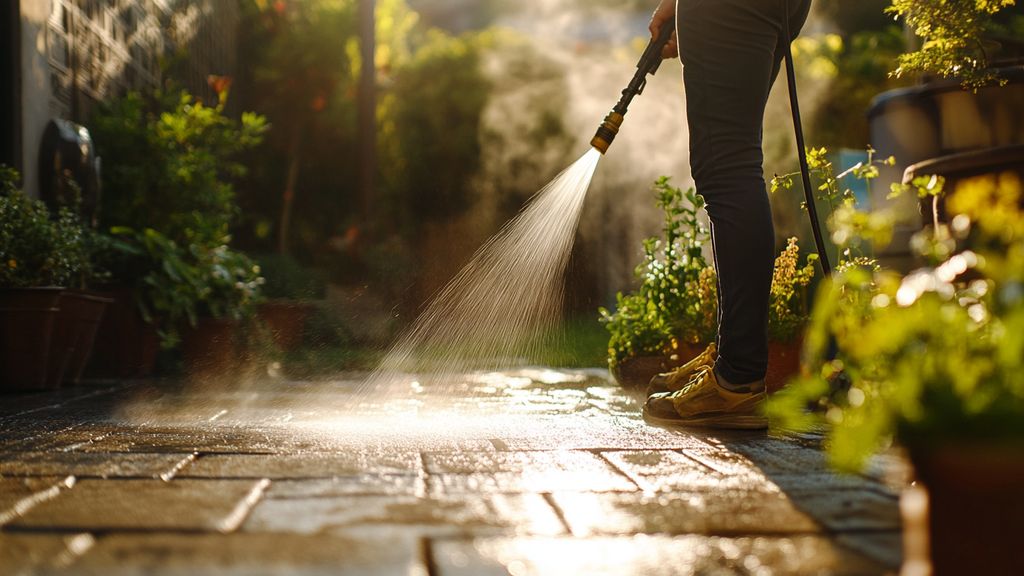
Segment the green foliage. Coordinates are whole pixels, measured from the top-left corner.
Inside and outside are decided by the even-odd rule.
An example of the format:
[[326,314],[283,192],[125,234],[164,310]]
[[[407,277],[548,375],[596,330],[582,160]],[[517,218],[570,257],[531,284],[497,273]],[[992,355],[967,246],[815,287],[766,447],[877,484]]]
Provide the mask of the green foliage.
[[291,256],[277,254],[266,254],[256,257],[262,276],[266,279],[261,291],[268,298],[276,298],[300,300],[323,298],[326,287],[324,278],[318,272],[304,266]]
[[[810,118],[810,128],[815,140],[826,143],[831,147],[858,147],[870,139],[868,123],[864,112],[869,108],[873,99],[881,92],[908,84],[910,80],[890,77],[893,62],[905,49],[905,40],[901,29],[890,21],[887,25],[874,29],[853,29],[847,34],[802,35],[793,42],[793,49],[799,75],[809,76],[807,80],[821,87],[822,92],[817,99]],[[844,9],[851,9],[861,4],[843,1]],[[839,25],[847,22],[837,18],[832,21]],[[876,13],[882,16],[880,8]]]
[[246,112],[238,122],[224,114],[226,92],[215,106],[206,106],[182,90],[144,95],[134,92],[100,107],[90,122],[90,127],[100,155],[104,158],[104,195],[100,220],[103,227],[128,226],[140,229],[151,228],[181,244],[215,245],[224,242],[237,211],[231,179],[244,174],[244,167],[237,160],[237,154],[259,143],[267,126],[263,117]]
[[479,170],[481,159],[480,124],[490,88],[481,70],[481,53],[488,43],[488,35],[453,37],[438,31],[429,31],[413,56],[396,75],[394,86],[384,98],[383,106],[389,113],[384,126],[389,162],[392,168],[385,178],[395,190],[410,195],[412,213],[416,220],[437,218],[459,213],[470,205],[471,178]]
[[[1024,187],[1015,175],[979,177],[961,186],[949,199],[948,208],[954,216],[951,226],[925,230],[924,235],[952,240],[955,249],[947,259],[902,277],[891,272],[850,268],[823,286],[812,315],[805,353],[810,375],[793,384],[773,401],[770,410],[789,427],[807,427],[820,420],[831,425],[828,444],[830,457],[838,468],[858,471],[873,452],[896,437],[907,443],[924,446],[947,443],[1024,443],[1024,290],[1024,215],[1019,207]],[[849,389],[832,392],[828,381],[841,369],[851,382]],[[835,360],[826,360],[828,338],[835,338],[839,353]],[[821,417],[806,413],[807,404],[819,406]]]
[[42,201],[31,198],[13,187],[18,178],[17,172],[3,166],[0,177],[0,274],[0,287],[11,288],[46,286],[80,287],[84,275],[91,269],[87,239],[88,233],[75,212],[66,207],[60,208],[54,217]]
[[924,73],[961,79],[966,87],[974,88],[998,80],[998,75],[989,68],[993,46],[986,44],[986,34],[991,25],[993,16],[1005,9],[1015,5],[1016,0],[892,0],[892,4],[885,12],[905,19],[907,24],[923,41],[920,49],[901,55],[893,74],[898,77],[907,74]]
[[708,343],[715,337],[716,325],[717,294],[714,273],[702,254],[702,247],[710,238],[708,230],[697,217],[705,201],[691,189],[684,191],[671,185],[669,178],[661,176],[654,185],[657,206],[664,212],[662,236],[649,238],[643,242],[644,262],[636,268],[635,274],[640,283],[636,292],[629,294],[618,293],[615,313],[600,308],[601,321],[610,333],[609,362],[612,366],[630,356],[668,354],[682,344]]
[[[256,0],[244,2],[246,26],[242,43],[251,61],[251,76],[243,77],[245,105],[267,115],[273,124],[264,147],[252,153],[254,166],[242,195],[246,231],[268,249],[280,234],[286,184],[291,174],[295,181],[288,237],[292,250],[304,260],[323,258],[323,245],[355,225],[366,238],[388,238],[396,233],[406,242],[413,241],[427,222],[462,212],[472,204],[472,182],[481,167],[481,118],[490,88],[482,70],[482,54],[493,45],[491,33],[454,35],[426,26],[404,0],[383,0],[376,3],[376,50],[375,63],[377,99],[376,118],[377,185],[366,214],[358,185],[362,145],[357,132],[360,61],[356,0],[310,0],[282,5]],[[352,261],[350,268],[370,264]]]
[[[831,238],[837,249],[837,270],[847,266],[873,266],[874,262],[870,255],[872,248],[886,245],[891,240],[893,217],[889,212],[868,213],[857,210],[855,196],[851,189],[843,185],[845,179],[850,177],[867,181],[868,187],[879,174],[879,166],[884,165],[892,166],[896,163],[893,157],[878,159],[874,150],[869,147],[867,151],[868,159],[837,175],[825,147],[807,149],[806,155],[815,197],[819,201],[824,202],[828,210],[826,217],[832,232]],[[771,183],[771,193],[793,189],[799,172],[773,176]],[[806,210],[806,201],[800,204]]]
[[184,247],[155,229],[136,230],[126,227],[113,227],[111,236],[103,236],[104,264],[119,278],[130,283],[135,289],[138,306],[144,318],[156,326],[166,347],[175,345],[185,324],[194,326],[201,314],[218,318],[242,319],[251,315],[261,296],[259,288],[263,282],[259,268],[246,256],[223,245],[210,247],[193,244]]

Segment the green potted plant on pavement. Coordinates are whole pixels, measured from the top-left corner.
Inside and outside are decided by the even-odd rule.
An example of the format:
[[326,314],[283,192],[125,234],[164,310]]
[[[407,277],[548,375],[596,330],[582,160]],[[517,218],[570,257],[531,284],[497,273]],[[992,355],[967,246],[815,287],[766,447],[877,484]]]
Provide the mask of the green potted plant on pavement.
[[621,384],[628,387],[644,387],[655,374],[667,371],[691,359],[714,339],[717,319],[716,284],[714,273],[702,253],[703,245],[711,238],[708,230],[697,216],[705,201],[691,189],[684,191],[671,185],[668,177],[662,177],[653,185],[657,204],[664,214],[662,236],[648,238],[643,242],[644,260],[634,271],[640,285],[634,293],[618,294],[615,312],[600,308],[601,321],[610,333],[608,362],[612,373]]
[[809,254],[801,267],[799,243],[797,237],[791,237],[775,262],[770,294],[768,327],[769,333],[769,357],[768,370],[765,379],[768,392],[775,392],[799,372],[804,327],[808,316],[808,287],[815,276],[817,255]]
[[254,323],[257,306],[262,299],[261,286],[264,282],[259,266],[244,254],[222,245],[209,249],[193,249],[196,273],[195,314],[183,328],[182,355],[186,371],[193,375],[224,375],[238,367],[252,341],[260,333]]
[[[1024,215],[1019,207],[1024,187],[1012,172],[1000,177],[983,176],[962,184],[948,197],[952,224],[927,230],[914,241],[919,254],[934,263],[904,276],[889,272],[850,267],[823,286],[814,309],[808,337],[806,374],[773,400],[769,411],[785,426],[797,429],[826,424],[829,456],[834,465],[845,470],[862,470],[873,453],[895,441],[908,448],[917,478],[928,489],[931,562],[936,575],[969,573],[1006,574],[1024,571],[1024,556],[1018,551],[1016,522],[1024,508],[1020,487],[1024,482],[1024,355]],[[841,369],[851,386],[841,389],[830,386],[831,376]],[[826,356],[826,343],[833,338],[838,352],[834,360]],[[814,413],[805,410],[807,405],[819,407]],[[971,249],[961,247],[969,237]]]
[[85,228],[81,225],[76,214],[67,208],[62,208],[54,216],[41,201],[31,199],[13,186],[18,174],[4,167],[0,179],[0,309],[0,349],[3,355],[0,374],[4,387],[10,389],[34,389],[58,386],[70,359],[70,352],[77,336],[74,316],[63,318],[60,313],[62,299],[69,286],[77,287],[82,275],[89,267]]
[[183,91],[169,90],[147,94],[131,93],[98,109],[90,124],[99,152],[104,158],[104,198],[100,212],[101,226],[109,232],[107,259],[111,261],[111,293],[118,301],[103,328],[106,332],[99,355],[101,373],[125,377],[146,375],[152,369],[158,342],[169,348],[177,344],[182,324],[195,325],[203,300],[219,280],[209,275],[223,271],[207,256],[229,243],[229,228],[238,212],[231,180],[245,172],[236,156],[259,142],[267,127],[263,117],[245,112],[238,121],[224,114],[227,92],[222,90],[216,103],[209,106]]

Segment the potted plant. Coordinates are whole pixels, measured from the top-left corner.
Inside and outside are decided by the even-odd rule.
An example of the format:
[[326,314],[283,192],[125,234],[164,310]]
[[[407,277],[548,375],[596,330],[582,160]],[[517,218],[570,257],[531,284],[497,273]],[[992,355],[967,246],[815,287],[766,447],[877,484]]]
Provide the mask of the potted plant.
[[[806,351],[807,371],[769,405],[770,413],[788,427],[803,428],[824,423],[828,428],[828,450],[831,462],[843,470],[862,470],[872,453],[894,441],[907,447],[916,475],[928,491],[931,564],[936,575],[970,573],[1007,574],[1024,572],[1024,557],[1017,544],[1019,514],[1024,513],[1024,457],[1024,291],[1024,214],[1019,207],[1024,188],[1012,172],[1003,177],[984,177],[961,183],[948,199],[952,224],[926,230],[914,242],[920,255],[933,263],[904,276],[886,271],[849,267],[823,286],[813,310]],[[831,387],[832,375],[841,369],[850,387]],[[835,340],[836,358],[827,358],[828,340]],[[969,237],[971,249],[960,248]],[[812,413],[804,409],[809,405],[820,409]]]
[[104,256],[112,275],[108,293],[117,300],[102,329],[104,333],[95,367],[99,374],[127,377],[145,376],[152,370],[160,343],[167,349],[178,344],[181,325],[196,323],[201,299],[212,279],[204,275],[220,272],[200,258],[228,243],[230,226],[239,213],[231,180],[245,172],[236,156],[259,142],[267,126],[260,115],[243,113],[239,121],[225,115],[227,88],[220,90],[217,103],[208,106],[181,89],[131,94],[101,106],[89,124],[104,163],[104,197],[100,211],[100,223],[107,232]]
[[798,238],[791,237],[775,262],[770,294],[768,327],[769,333],[769,356],[768,369],[765,380],[769,394],[779,390],[791,378],[799,372],[804,327],[808,316],[807,289],[815,275],[817,254],[809,254],[801,267]]
[[[0,348],[3,356],[0,377],[6,389],[35,389],[59,386],[79,336],[76,315],[60,315],[66,290],[88,266],[88,256],[85,244],[85,231],[76,214],[67,208],[61,208],[55,217],[42,202],[30,198],[13,187],[18,175],[10,169],[3,169],[0,178],[0,308]],[[63,307],[68,310],[72,305],[64,301]]]
[[610,333],[608,362],[613,375],[624,387],[643,388],[655,374],[667,371],[684,363],[699,353],[715,336],[717,313],[715,275],[702,254],[703,245],[711,238],[707,228],[698,218],[698,212],[704,205],[704,200],[691,189],[684,191],[671,185],[669,178],[663,176],[653,184],[657,205],[663,212],[662,236],[648,238],[643,242],[644,260],[634,271],[640,285],[634,293],[617,295],[615,312],[600,308],[600,319]]
[[316,308],[314,301],[324,297],[325,289],[324,279],[315,272],[303,266],[291,256],[280,254],[268,254],[257,257],[261,275],[266,279],[261,289],[265,300],[258,305],[258,317],[266,325],[275,344],[283,351],[291,351],[297,348],[301,343],[306,322]]
[[[194,249],[196,276],[195,315],[188,318],[188,323],[182,329],[182,358],[187,372],[195,376],[213,376],[226,374],[238,367],[252,338],[259,334],[252,324],[257,306],[262,299],[260,287],[264,282],[258,266],[244,254],[222,245],[211,249]],[[243,326],[251,326],[253,330],[243,330]]]
[[[644,241],[644,262],[635,270],[641,286],[635,293],[618,296],[615,313],[601,308],[601,320],[610,332],[609,351],[609,367],[617,380],[625,387],[644,388],[654,375],[671,370],[697,355],[715,336],[717,329],[717,278],[714,268],[707,263],[701,249],[710,238],[708,231],[698,219],[697,213],[703,206],[703,199],[691,189],[685,192],[671,186],[667,178],[661,178],[655,184],[658,205],[665,213],[662,238],[650,238]],[[790,238],[775,263],[769,312],[769,370],[766,379],[771,390],[776,390],[799,370],[800,333],[807,316],[806,289],[814,276],[815,254],[810,255],[801,267],[797,238]]]

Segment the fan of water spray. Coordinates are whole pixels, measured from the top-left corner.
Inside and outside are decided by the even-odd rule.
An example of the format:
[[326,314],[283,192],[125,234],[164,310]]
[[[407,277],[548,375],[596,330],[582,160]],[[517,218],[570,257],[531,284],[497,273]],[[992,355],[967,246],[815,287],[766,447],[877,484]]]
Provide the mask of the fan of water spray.
[[561,317],[565,273],[586,193],[601,156],[599,151],[591,149],[534,196],[521,212],[475,253],[468,265],[434,297],[408,331],[389,352],[380,366],[367,381],[367,387],[374,389],[389,385],[408,387],[415,373],[419,382],[427,378],[432,385],[443,387],[457,381],[457,375],[472,369],[493,369],[534,357],[539,347],[545,345]]
[[369,390],[378,390],[383,386],[394,386],[399,390],[420,386],[425,377],[435,389],[442,392],[460,384],[460,375],[471,369],[495,369],[535,357],[538,348],[548,343],[561,317],[565,273],[584,200],[601,155],[606,152],[617,134],[631,102],[646,86],[647,76],[656,72],[662,60],[662,52],[675,27],[667,23],[649,44],[640,59],[633,77],[618,102],[599,128],[591,143],[594,147],[534,196],[523,211],[475,254],[468,265],[429,303],[410,329],[391,350],[365,384]]

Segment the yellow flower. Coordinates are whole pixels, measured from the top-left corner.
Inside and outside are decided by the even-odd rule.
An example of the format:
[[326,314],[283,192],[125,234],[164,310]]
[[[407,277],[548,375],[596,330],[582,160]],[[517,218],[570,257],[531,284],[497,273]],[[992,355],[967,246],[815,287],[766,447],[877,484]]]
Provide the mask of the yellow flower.
[[18,264],[16,260],[12,258],[13,259],[9,259],[8,263],[8,267],[12,269],[16,269]]

